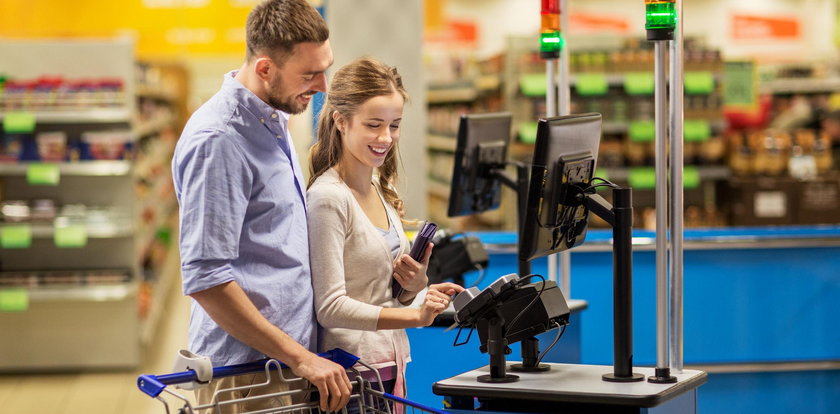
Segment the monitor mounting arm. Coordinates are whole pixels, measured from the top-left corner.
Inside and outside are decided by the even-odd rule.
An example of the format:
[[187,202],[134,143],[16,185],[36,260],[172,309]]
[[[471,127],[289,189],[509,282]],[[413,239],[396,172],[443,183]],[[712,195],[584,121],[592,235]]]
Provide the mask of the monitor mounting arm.
[[613,271],[614,361],[613,372],[603,375],[604,381],[619,382],[641,381],[644,377],[640,374],[632,373],[633,362],[632,337],[632,230],[633,222],[632,189],[616,187],[613,191],[613,205],[597,194],[589,194],[583,193],[585,207],[611,225],[613,230]]

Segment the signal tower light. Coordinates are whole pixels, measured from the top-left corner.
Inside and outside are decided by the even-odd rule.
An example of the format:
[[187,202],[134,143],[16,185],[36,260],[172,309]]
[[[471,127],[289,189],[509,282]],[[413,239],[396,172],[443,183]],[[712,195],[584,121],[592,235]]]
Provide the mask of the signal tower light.
[[563,48],[565,42],[560,32],[560,8],[559,4],[560,0],[542,0],[541,17],[540,44],[540,56],[544,59],[558,59]]
[[647,40],[653,41],[656,40],[673,40],[677,21],[677,17],[675,5],[675,0],[645,0],[646,13],[646,20],[645,27],[647,31]]

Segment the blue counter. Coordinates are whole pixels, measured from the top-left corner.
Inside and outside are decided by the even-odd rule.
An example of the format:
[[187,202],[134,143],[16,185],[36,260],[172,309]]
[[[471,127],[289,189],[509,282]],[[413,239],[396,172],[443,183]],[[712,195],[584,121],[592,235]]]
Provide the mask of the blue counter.
[[[735,412],[783,413],[795,411],[806,400],[811,413],[837,412],[840,408],[840,329],[836,329],[836,315],[840,314],[840,226],[816,227],[742,228],[690,230],[685,231],[684,314],[684,360],[686,367],[696,367],[710,372],[708,383],[699,389],[700,413]],[[612,276],[611,231],[590,229],[585,244],[574,249],[571,254],[572,270],[571,297],[589,303],[580,318],[580,363],[612,365]],[[486,362],[488,357],[479,353],[477,343],[459,348],[451,347],[454,332],[411,331],[414,362],[409,367],[410,397],[436,406],[427,378],[443,379],[451,372],[464,372]],[[634,235],[633,280],[634,364],[640,366],[655,366],[655,258],[653,232],[635,231]],[[515,237],[513,233],[477,233],[491,253],[490,266],[479,286],[491,282],[500,275],[516,272]],[[440,361],[431,365],[416,348],[435,344]],[[448,369],[427,374],[423,381],[412,381],[412,370],[436,370],[436,364],[445,364]],[[533,272],[546,275],[545,259],[533,262]],[[468,284],[476,280],[478,274],[469,274],[465,280]]]

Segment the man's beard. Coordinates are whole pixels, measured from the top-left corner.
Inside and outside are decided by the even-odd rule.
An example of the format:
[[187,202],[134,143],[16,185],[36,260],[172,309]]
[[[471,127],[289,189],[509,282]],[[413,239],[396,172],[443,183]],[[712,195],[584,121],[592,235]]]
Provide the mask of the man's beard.
[[285,101],[277,97],[269,96],[268,101],[269,105],[276,109],[289,114],[294,115],[302,113],[306,109],[307,105],[305,104],[295,102],[295,97]]
[[[300,114],[306,110],[307,104],[301,103],[296,100],[297,96],[293,96],[285,100],[282,97],[285,91],[282,87],[282,81],[279,75],[270,84],[270,90],[268,94],[268,104],[274,108],[292,115]],[[270,91],[278,91],[275,95]]]

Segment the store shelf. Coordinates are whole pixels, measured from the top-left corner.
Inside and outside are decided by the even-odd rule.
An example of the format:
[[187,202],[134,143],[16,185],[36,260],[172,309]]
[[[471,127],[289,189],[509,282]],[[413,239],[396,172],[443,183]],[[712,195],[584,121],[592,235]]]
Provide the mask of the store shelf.
[[430,178],[427,183],[427,190],[430,195],[440,198],[444,199],[448,199],[450,195],[450,185],[441,182],[436,179],[432,179]]
[[840,91],[840,76],[834,78],[830,78],[776,79],[764,82],[760,88],[774,94],[792,94],[821,93],[836,92]]
[[457,141],[455,137],[450,136],[434,135],[427,135],[427,148],[433,150],[444,152],[455,152],[456,148]]
[[[35,117],[36,123],[73,124],[108,123],[127,123],[131,121],[130,110],[126,108],[92,108],[88,109],[60,111],[22,111],[32,113]],[[5,113],[0,113],[0,121],[5,117]]]
[[[86,226],[86,234],[87,238],[102,239],[120,238],[129,237],[134,234],[133,226],[129,223],[119,223],[115,222],[106,225]],[[55,226],[51,223],[22,223],[30,227],[31,235],[32,239],[47,239],[55,237]]]
[[[700,179],[703,180],[723,180],[731,177],[731,170],[726,166],[699,166],[695,167],[687,166],[686,167],[696,168]],[[603,170],[606,178],[612,181],[626,182],[629,178],[632,167],[623,167],[619,168],[604,168]]]
[[[82,161],[70,163],[57,163],[60,175],[69,176],[123,176],[127,175],[131,172],[132,166],[131,162],[126,160],[114,160],[110,161]],[[26,176],[31,163],[0,163],[0,176]]]
[[136,140],[153,134],[159,133],[163,129],[172,125],[175,119],[174,115],[170,113],[167,113],[158,115],[151,119],[135,122],[132,130],[132,134]]
[[32,301],[39,301],[43,302],[52,301],[92,301],[96,302],[115,301],[122,301],[134,294],[137,290],[136,283],[125,283],[121,284],[96,286],[62,286],[31,288],[27,289],[28,298]]

